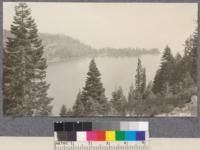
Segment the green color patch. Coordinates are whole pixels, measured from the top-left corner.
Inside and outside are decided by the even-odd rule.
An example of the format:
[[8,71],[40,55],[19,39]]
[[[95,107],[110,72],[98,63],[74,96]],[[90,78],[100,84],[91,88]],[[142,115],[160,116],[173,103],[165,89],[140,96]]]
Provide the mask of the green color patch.
[[125,132],[123,131],[116,131],[116,140],[119,141],[124,141],[125,139]]

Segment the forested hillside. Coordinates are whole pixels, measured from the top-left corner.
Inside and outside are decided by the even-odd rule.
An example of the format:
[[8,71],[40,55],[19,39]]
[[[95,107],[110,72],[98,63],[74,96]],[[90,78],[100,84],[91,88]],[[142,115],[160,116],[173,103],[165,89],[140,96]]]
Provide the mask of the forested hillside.
[[[108,48],[96,49],[90,46],[83,43],[76,39],[74,39],[68,36],[59,34],[55,34],[39,33],[39,36],[43,43],[44,47],[44,54],[47,59],[48,62],[54,62],[79,58],[86,57],[102,56],[117,57],[121,57],[128,56],[130,57],[143,55],[150,54],[154,55],[155,54],[159,54],[159,50],[154,48],[152,49],[132,48],[120,48],[122,49]],[[3,33],[4,37],[3,35],[4,47],[6,42],[7,37],[12,37],[12,36],[8,30],[4,30]]]
[[76,101],[72,109],[65,110],[65,105],[64,103],[60,113],[61,116],[107,116],[151,116],[149,117],[158,116],[168,116],[166,114],[173,116],[195,116],[197,112],[197,68],[197,32],[194,32],[185,42],[184,52],[183,56],[178,53],[174,56],[170,47],[166,46],[162,54],[159,67],[153,81],[146,83],[146,68],[142,66],[142,61],[139,57],[138,60],[135,77],[135,84],[130,84],[130,88],[127,98],[125,94],[124,96],[123,88],[120,86],[112,92],[112,98],[109,100],[105,95],[105,89],[103,84],[101,81],[101,74],[97,67],[94,59],[92,59],[89,66],[89,70],[87,74],[87,78],[84,87],[78,92],[77,96]]
[[[59,34],[47,34],[39,33],[39,36],[43,43],[44,49],[44,54],[47,59],[48,62],[52,62],[56,61],[67,60],[72,58],[89,56],[93,56],[96,54],[96,50],[93,48],[80,42],[81,41],[71,38],[71,37]],[[5,44],[7,37],[12,37],[12,36],[9,31],[5,30],[4,30],[3,34],[4,36],[3,40]]]

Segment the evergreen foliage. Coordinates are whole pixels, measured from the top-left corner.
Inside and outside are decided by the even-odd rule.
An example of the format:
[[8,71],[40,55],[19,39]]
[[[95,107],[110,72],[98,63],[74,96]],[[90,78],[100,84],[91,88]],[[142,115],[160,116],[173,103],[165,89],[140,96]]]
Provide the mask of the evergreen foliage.
[[130,90],[128,96],[128,107],[129,113],[134,114],[138,114],[140,110],[140,105],[142,104],[143,98],[146,88],[146,70],[147,69],[143,68],[142,63],[140,58],[138,58],[137,69],[136,67],[135,84],[135,89],[132,84],[130,87]]
[[197,61],[198,57],[197,50],[198,38],[197,31],[185,41],[185,51],[183,61],[184,59],[185,66],[183,67],[187,67],[189,70],[189,72],[194,81],[197,82]]
[[79,91],[77,95],[75,103],[73,107],[73,114],[74,116],[78,116],[83,115],[84,111],[84,106],[81,100],[81,91]]
[[172,74],[173,76],[174,64],[175,64],[174,61],[175,61],[171,52],[171,50],[167,45],[166,48],[164,50],[161,60],[161,65],[159,70],[158,70],[154,79],[154,83],[153,90],[155,94],[159,93],[164,94],[167,86],[169,83],[170,85],[173,84],[173,78]]
[[152,117],[164,113],[170,113],[174,108],[179,107],[183,107],[187,103],[191,101],[191,97],[197,94],[197,85],[195,84],[195,80],[194,69],[197,57],[194,57],[195,50],[195,46],[191,46],[192,44],[194,45],[194,35],[193,38],[189,38],[186,42],[185,52],[183,58],[178,52],[175,57],[172,55],[171,50],[168,46],[164,49],[161,60],[160,68],[158,69],[153,82],[150,81],[146,88],[146,69],[142,66],[142,62],[139,57],[138,59],[135,77],[135,85],[131,84],[128,95],[128,101],[123,93],[123,89],[120,87],[112,92],[112,97],[109,103],[105,97],[105,91],[101,82],[101,75],[97,67],[94,59],[92,59],[89,66],[89,70],[87,74],[87,77],[83,91],[78,93],[75,105],[73,107],[73,116],[97,116],[101,115],[124,116],[150,116]]
[[63,116],[67,116],[67,109],[65,105],[62,105],[59,115],[63,117]]
[[[185,42],[184,56],[179,53],[174,57],[169,46],[166,46],[163,52],[160,66],[157,71],[153,82],[150,82],[146,88],[146,69],[142,66],[142,62],[140,58],[138,59],[135,77],[135,84],[130,86],[127,100],[121,86],[112,92],[112,97],[108,103],[107,99],[105,95],[105,90],[101,81],[101,74],[95,63],[95,59],[91,60],[84,87],[78,92],[75,103],[71,109],[67,109],[66,105],[62,105],[59,115],[62,116],[104,116],[108,115],[121,116],[125,116],[129,115],[134,116],[153,116],[164,113],[169,113],[176,107],[182,107],[187,103],[191,101],[191,97],[197,94],[197,44],[198,40],[196,31]],[[4,101],[3,106],[4,110],[4,114],[15,116],[38,116],[51,115],[52,108],[51,103],[53,99],[47,96],[47,91],[50,85],[45,81],[47,64],[45,58],[43,58],[43,49],[42,41],[39,39],[38,34],[37,26],[34,20],[31,16],[31,11],[25,3],[20,3],[15,8],[15,14],[11,29],[12,37],[8,37],[6,45],[3,51],[4,55],[3,64],[3,91]],[[107,53],[108,55],[118,57],[122,50],[108,49],[102,49],[101,54]],[[65,55],[64,58],[71,57],[80,57],[76,54],[81,54],[86,53],[86,50],[79,53],[80,50],[71,52],[70,48],[70,52],[63,50]],[[133,55],[128,48],[127,50],[123,51],[123,56],[131,56]],[[92,56],[96,56],[97,52],[90,52],[91,48],[87,52]],[[134,53],[138,53],[136,49]],[[153,53],[158,52],[154,50]]]
[[143,81],[142,83],[143,77],[143,70],[140,58],[138,58],[137,69],[136,68],[135,82],[136,91],[140,93],[142,93],[142,92],[143,86],[142,88]]
[[108,111],[108,104],[107,100],[105,96],[105,90],[101,81],[101,75],[96,65],[95,60],[96,59],[92,59],[89,66],[89,70],[87,74],[87,78],[85,84],[81,93],[77,98],[76,104],[74,106],[75,115],[84,115],[88,116],[93,115],[106,115]]
[[142,79],[141,83],[142,81],[141,86],[141,92],[143,95],[146,89],[146,70],[147,69],[143,68],[142,75]]
[[47,97],[47,91],[49,87],[45,80],[46,74],[45,68],[47,68],[46,59],[43,58],[43,50],[42,41],[38,37],[38,33],[37,26],[34,20],[31,16],[31,11],[25,3],[19,3],[15,8],[15,14],[13,22],[11,26],[11,32],[13,35],[13,37],[9,37],[4,50],[3,71],[4,110],[5,115],[20,116],[33,116],[37,115],[42,116],[51,114],[52,106],[50,105],[52,98]]
[[121,87],[120,87],[113,92],[112,93],[112,97],[110,103],[111,103],[111,107],[114,109],[113,115],[120,116],[125,116],[126,114],[126,106],[127,102],[126,98],[123,93],[123,91]]

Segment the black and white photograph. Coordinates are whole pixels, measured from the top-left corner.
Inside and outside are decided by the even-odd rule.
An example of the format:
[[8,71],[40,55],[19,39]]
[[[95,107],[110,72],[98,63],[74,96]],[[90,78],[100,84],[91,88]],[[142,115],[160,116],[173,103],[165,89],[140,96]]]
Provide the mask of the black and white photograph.
[[198,80],[197,75],[197,64],[198,56],[197,52],[198,30],[198,7],[197,3],[87,3],[59,2],[55,3],[45,2],[3,2],[3,9],[3,111],[5,116],[21,117],[26,116],[88,117],[112,117],[116,116],[127,117],[197,117],[197,84]]

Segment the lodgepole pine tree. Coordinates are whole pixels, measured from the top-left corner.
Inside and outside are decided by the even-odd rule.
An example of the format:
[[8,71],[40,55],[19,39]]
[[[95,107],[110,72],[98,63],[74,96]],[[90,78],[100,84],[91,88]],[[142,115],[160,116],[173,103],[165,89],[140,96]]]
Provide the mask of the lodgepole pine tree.
[[38,115],[42,116],[51,114],[52,106],[50,105],[52,98],[47,97],[47,91],[49,87],[45,80],[46,74],[45,70],[47,67],[46,60],[43,56],[43,50],[42,41],[38,37],[38,33],[37,26],[34,20],[31,16],[31,11],[25,3],[19,3],[15,8],[15,13],[14,20],[11,26],[11,32],[13,36],[9,37],[4,51],[3,70],[3,84],[4,106],[4,112],[6,115],[19,116],[33,116]]
[[[108,104],[107,100],[105,96],[105,90],[101,81],[101,75],[97,67],[94,59],[92,59],[89,66],[89,70],[87,74],[87,77],[84,88],[83,88],[81,96],[81,102],[83,103],[84,107],[84,115],[89,115],[93,113],[93,110],[95,110],[94,114],[95,113],[99,113],[96,115],[106,115],[108,110]],[[95,107],[97,108],[94,108]]]

